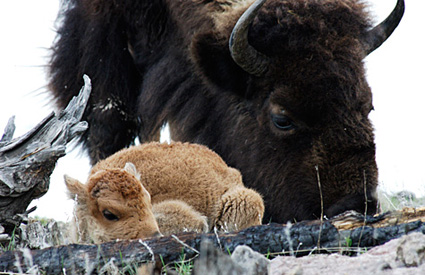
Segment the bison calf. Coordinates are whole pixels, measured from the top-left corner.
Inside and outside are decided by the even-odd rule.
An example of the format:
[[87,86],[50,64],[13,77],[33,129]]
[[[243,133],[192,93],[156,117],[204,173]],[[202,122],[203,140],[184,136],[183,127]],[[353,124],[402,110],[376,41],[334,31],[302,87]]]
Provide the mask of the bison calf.
[[99,243],[116,239],[130,239],[152,237],[162,234],[169,234],[185,231],[205,232],[216,228],[220,230],[231,231],[261,224],[264,211],[264,205],[261,196],[254,191],[244,187],[241,175],[238,170],[228,167],[218,155],[204,146],[185,143],[162,144],[158,143],[149,143],[122,150],[95,165],[92,169],[86,185],[65,175],[65,181],[71,198],[76,201],[75,222],[73,237],[79,237],[79,241]]

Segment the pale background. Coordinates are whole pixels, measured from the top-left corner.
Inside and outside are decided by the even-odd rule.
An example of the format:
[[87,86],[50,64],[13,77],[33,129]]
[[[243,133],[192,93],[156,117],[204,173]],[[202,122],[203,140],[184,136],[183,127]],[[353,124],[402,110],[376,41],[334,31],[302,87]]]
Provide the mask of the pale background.
[[[403,190],[409,190],[420,196],[425,195],[425,90],[424,86],[425,72],[425,55],[424,20],[425,0],[406,0],[406,13],[399,27],[388,41],[380,48],[366,59],[368,80],[373,92],[375,111],[370,115],[376,130],[377,158],[380,174],[380,188],[386,192],[393,193]],[[55,36],[55,22],[60,0],[15,0],[0,2],[0,137],[10,116],[16,115],[16,137],[21,135],[33,127],[54,109],[47,99],[45,68],[47,62],[48,50]],[[49,191],[44,197],[32,203],[38,207],[34,215],[66,221],[71,218],[73,202],[67,199],[62,174],[68,174],[84,182],[89,169],[89,162],[78,148],[60,159],[52,176]],[[388,15],[395,5],[396,0],[370,0],[372,13],[378,23]]]

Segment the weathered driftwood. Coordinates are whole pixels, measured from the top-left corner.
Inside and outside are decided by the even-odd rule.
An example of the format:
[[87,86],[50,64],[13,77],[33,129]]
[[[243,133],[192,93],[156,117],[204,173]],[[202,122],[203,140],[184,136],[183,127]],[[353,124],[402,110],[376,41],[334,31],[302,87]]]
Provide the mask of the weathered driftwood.
[[84,132],[87,128],[87,122],[80,122],[91,91],[90,79],[84,75],[85,85],[81,90],[80,94],[72,99],[66,109],[56,115],[52,112],[34,128],[19,138],[12,139],[14,134],[15,127],[14,122],[14,116],[9,120],[4,133],[0,141],[0,229],[9,235],[22,221],[23,216],[28,212],[27,208],[31,201],[42,196],[48,191],[51,174],[59,157],[64,156],[67,143]]
[[[9,251],[0,255],[0,271],[17,271],[16,260],[21,264],[21,268],[24,272],[31,267],[25,266],[25,258],[31,258],[33,265],[49,274],[61,273],[64,269],[68,272],[89,273],[94,270],[98,270],[108,263],[120,267],[135,265],[151,261],[166,263],[178,261],[184,252],[186,259],[198,257],[202,240],[208,239],[217,247],[226,253],[231,252],[238,246],[244,244],[263,254],[279,255],[283,254],[301,256],[312,253],[353,252],[379,245],[412,232],[418,232],[425,233],[425,208],[417,211],[411,211],[387,213],[380,216],[366,219],[358,215],[349,215],[343,218],[327,221],[316,221],[302,222],[291,225],[272,224],[253,227],[238,232],[225,234],[206,234],[184,233],[174,236],[169,236],[156,239],[148,239],[143,242],[139,240],[110,242],[99,245],[89,245],[75,244],[25,252]],[[337,227],[344,223],[344,219],[350,221],[358,227],[338,230]],[[405,221],[402,217],[405,213],[409,213],[409,217]]]

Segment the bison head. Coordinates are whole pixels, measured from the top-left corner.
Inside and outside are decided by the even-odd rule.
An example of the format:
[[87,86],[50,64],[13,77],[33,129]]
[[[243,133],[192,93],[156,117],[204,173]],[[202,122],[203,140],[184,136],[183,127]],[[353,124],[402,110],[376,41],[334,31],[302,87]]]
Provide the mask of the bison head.
[[[373,107],[371,90],[366,81],[363,59],[386,40],[398,24],[404,11],[404,2],[399,0],[395,9],[385,21],[373,29],[363,3],[357,1],[313,0],[306,1],[294,0],[270,1],[263,6],[264,0],[258,0],[242,15],[234,28],[232,23],[222,24],[222,18],[237,18],[239,14],[217,15],[215,30],[198,34],[192,45],[193,58],[201,72],[200,76],[210,88],[211,93],[227,93],[223,100],[233,102],[237,107],[225,114],[232,138],[216,147],[218,151],[230,152],[225,160],[240,169],[248,186],[255,188],[263,195],[266,203],[266,220],[280,221],[316,218],[322,215],[332,216],[349,209],[370,213],[376,212],[376,202],[377,171],[373,128],[368,116]],[[226,46],[230,36],[230,49]]]

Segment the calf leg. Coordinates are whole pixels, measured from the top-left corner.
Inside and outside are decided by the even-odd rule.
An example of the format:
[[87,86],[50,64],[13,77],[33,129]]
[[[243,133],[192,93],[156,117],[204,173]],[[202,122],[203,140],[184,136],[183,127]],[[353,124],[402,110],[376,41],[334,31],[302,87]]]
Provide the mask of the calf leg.
[[261,196],[256,192],[250,189],[243,187],[238,187],[228,190],[221,198],[214,226],[223,231],[231,231],[240,230],[252,226],[261,224],[264,212],[264,204]]
[[166,235],[175,234],[181,232],[185,232],[192,231],[201,233],[208,231],[207,217],[202,215],[201,213],[197,211],[185,202],[178,200],[169,200],[154,204],[153,203],[152,209],[160,230],[162,234]]

